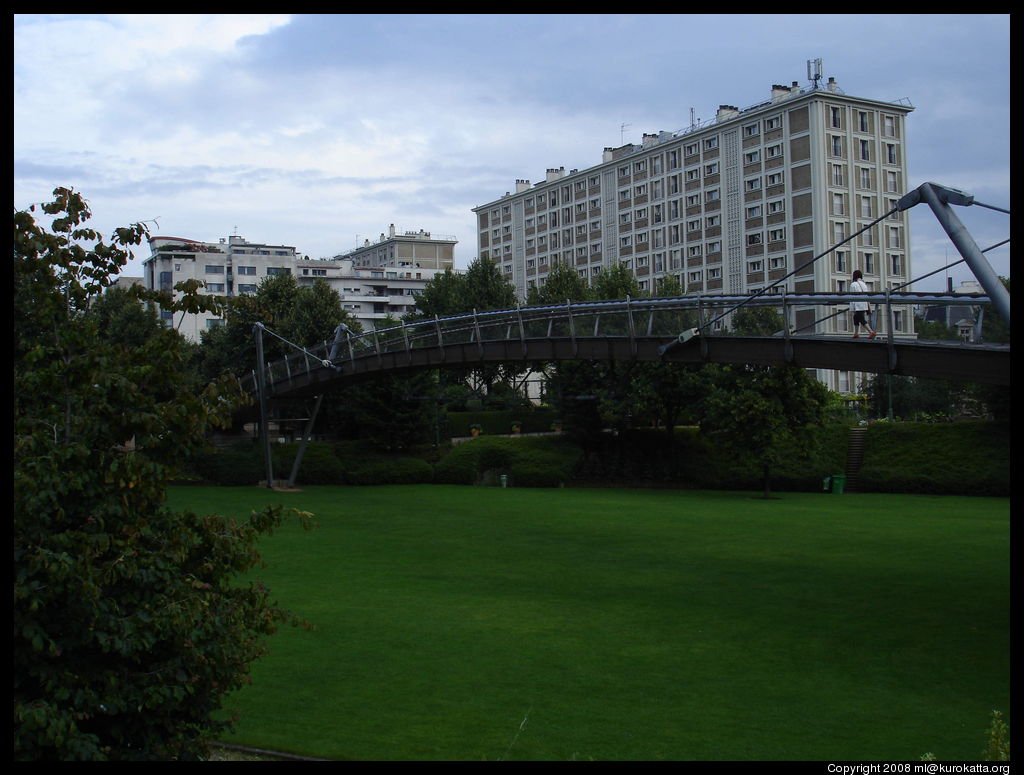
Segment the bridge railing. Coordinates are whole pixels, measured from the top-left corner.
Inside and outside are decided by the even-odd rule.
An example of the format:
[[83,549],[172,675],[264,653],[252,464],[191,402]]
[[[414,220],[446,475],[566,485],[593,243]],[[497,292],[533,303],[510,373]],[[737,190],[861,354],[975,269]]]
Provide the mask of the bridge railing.
[[[324,342],[265,365],[267,385],[279,384],[325,367],[323,363],[335,348],[334,365],[343,368],[345,362],[380,354],[491,342],[559,338],[662,338],[670,341],[686,329],[698,328],[702,336],[730,335],[728,329],[718,321],[714,330],[706,324],[749,297],[732,295],[710,295],[652,299],[648,298],[611,301],[580,302],[469,313],[449,317],[427,319],[345,337],[336,349],[333,342]],[[849,304],[854,301],[867,301],[877,313],[874,327],[885,334],[893,329],[894,313],[901,310],[908,318],[894,335],[913,338],[909,325],[913,307],[920,305],[973,306],[990,304],[988,296],[981,294],[867,292],[863,293],[780,293],[753,298],[745,307],[775,309],[785,323],[775,336],[844,335],[849,328]],[[255,390],[255,371],[242,381],[246,390]]]

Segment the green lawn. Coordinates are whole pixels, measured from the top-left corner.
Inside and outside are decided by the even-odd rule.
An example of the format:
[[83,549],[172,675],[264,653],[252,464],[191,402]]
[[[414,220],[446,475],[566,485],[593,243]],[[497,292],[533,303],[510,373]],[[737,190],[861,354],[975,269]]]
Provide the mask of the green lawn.
[[805,493],[764,501],[748,493],[630,490],[492,488],[416,485],[380,487],[309,487],[300,493],[273,493],[255,488],[171,488],[173,507],[241,515],[269,501],[313,511],[320,526],[312,533],[288,526],[261,544],[267,567],[259,572],[281,604],[317,625],[316,632],[285,628],[270,640],[271,653],[252,668],[254,683],[231,700],[242,716],[231,742],[334,759],[369,760],[908,760],[932,751],[939,759],[978,759],[993,708],[1009,716],[1009,499]]

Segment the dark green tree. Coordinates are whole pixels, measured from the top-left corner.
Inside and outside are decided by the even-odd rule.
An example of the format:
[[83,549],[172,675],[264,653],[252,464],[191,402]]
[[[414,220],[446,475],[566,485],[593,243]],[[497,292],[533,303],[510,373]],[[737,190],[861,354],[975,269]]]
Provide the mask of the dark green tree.
[[543,285],[530,288],[527,295],[527,303],[531,306],[536,306],[562,304],[568,301],[572,302],[585,301],[591,297],[589,286],[572,265],[565,262],[559,262],[552,267]]
[[[91,214],[80,194],[60,187],[40,211],[54,218],[49,230],[35,223],[36,206],[14,213],[14,670],[14,759],[19,760],[182,760],[203,757],[209,739],[229,724],[215,717],[225,695],[246,682],[250,663],[264,651],[263,638],[289,617],[270,602],[268,591],[258,583],[240,584],[240,577],[259,561],[254,541],[282,521],[280,506],[240,519],[171,511],[166,502],[166,483],[185,460],[204,447],[207,429],[224,423],[244,398],[234,378],[224,378],[196,392],[183,372],[185,357],[180,334],[164,328],[135,343],[109,341],[100,335],[100,316],[89,314],[90,306],[130,257],[128,247],[146,236],[142,225],[117,230],[111,243],[84,224]],[[149,298],[170,309],[209,307],[216,302],[183,289],[179,303],[157,293]]]
[[727,447],[735,458],[756,466],[761,473],[764,499],[770,498],[770,473],[781,461],[783,455],[800,448],[807,454],[813,449],[817,429],[822,425],[829,398],[828,390],[805,370],[797,367],[723,366],[710,365],[705,367],[713,379],[713,385],[703,403],[701,430]]
[[739,309],[733,314],[731,326],[732,332],[738,335],[755,336],[771,336],[784,330],[783,318],[776,309],[766,306],[754,306],[748,305]]

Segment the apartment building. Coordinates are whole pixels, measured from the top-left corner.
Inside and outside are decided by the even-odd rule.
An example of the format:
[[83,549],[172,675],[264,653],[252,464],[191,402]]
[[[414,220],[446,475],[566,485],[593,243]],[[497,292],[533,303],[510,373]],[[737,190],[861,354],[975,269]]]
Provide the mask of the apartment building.
[[[414,309],[416,294],[439,272],[452,267],[455,238],[432,238],[429,233],[420,231],[414,237],[404,235],[358,249],[360,255],[344,254],[330,258],[314,259],[298,254],[294,246],[252,243],[239,236],[232,236],[213,243],[184,238],[154,236],[149,239],[151,254],[143,263],[144,283],[147,288],[172,291],[177,283],[193,279],[203,282],[202,293],[229,297],[256,292],[259,283],[267,277],[282,274],[293,275],[300,286],[311,285],[320,278],[339,293],[343,307],[367,329],[371,329],[387,318],[399,318]],[[199,341],[202,331],[219,325],[223,320],[209,313],[176,313],[161,311],[162,319],[193,341]],[[379,257],[373,248],[383,247],[384,251]]]
[[351,260],[355,268],[378,267],[432,269],[443,271],[454,268],[454,249],[457,242],[455,236],[435,235],[421,229],[417,231],[396,232],[394,224],[390,224],[387,234],[382,233],[376,241],[365,240],[363,245],[336,257]]
[[[476,208],[478,253],[493,258],[524,299],[530,287],[541,284],[555,263],[569,263],[588,281],[616,262],[629,266],[644,291],[655,292],[659,278],[675,276],[687,294],[749,294],[765,288],[895,207],[907,187],[906,117],[913,109],[906,101],[890,102],[845,95],[832,77],[823,85],[816,76],[810,84],[772,85],[768,100],[744,109],[721,104],[714,119],[677,131],[643,135],[642,143],[604,149],[600,164],[584,169],[549,168],[543,181],[516,180],[515,191]],[[860,267],[871,290],[883,290],[911,279],[907,214],[898,212],[771,290],[775,292],[846,291],[853,270]],[[806,310],[795,321],[825,334],[853,330],[849,314],[815,324],[815,310]],[[851,375],[820,375],[833,389],[856,390]],[[913,334],[913,316],[909,309],[897,313],[895,334]]]

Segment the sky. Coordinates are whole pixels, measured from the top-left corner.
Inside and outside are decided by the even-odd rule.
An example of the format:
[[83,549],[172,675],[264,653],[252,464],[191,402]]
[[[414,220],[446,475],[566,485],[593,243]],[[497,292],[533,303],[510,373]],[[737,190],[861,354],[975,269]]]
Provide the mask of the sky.
[[[807,83],[807,61],[821,58],[823,74],[850,95],[887,101],[908,100],[915,108],[907,120],[908,190],[930,181],[969,192],[977,202],[1009,209],[1010,16],[933,14],[505,15],[23,14],[14,16],[14,204],[19,210],[48,199],[57,185],[78,189],[90,203],[93,227],[108,235],[117,227],[143,220],[153,234],[215,242],[235,233],[252,242],[289,245],[312,258],[333,256],[378,238],[390,228],[457,237],[456,266],[464,269],[477,254],[474,208],[514,191],[516,179],[542,181],[548,168],[584,169],[601,163],[602,149],[642,140],[643,134],[678,130],[713,116],[721,103],[746,108],[769,99],[772,84]],[[910,210],[913,272],[917,277],[961,258],[929,209],[923,204]],[[1009,215],[972,205],[953,209],[982,249],[1009,238]],[[964,263],[913,286],[925,292],[973,278]],[[985,253],[996,273],[1009,277],[1009,244]],[[123,274],[138,275],[149,248],[141,247]]]

